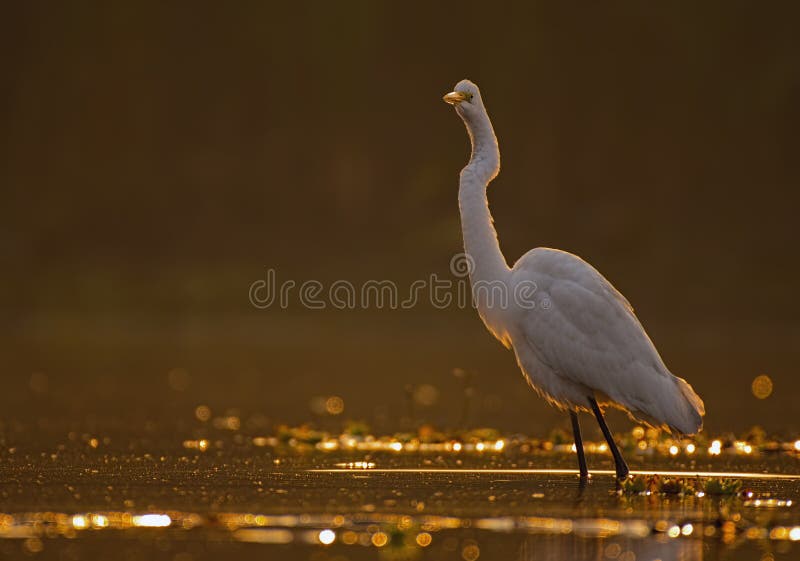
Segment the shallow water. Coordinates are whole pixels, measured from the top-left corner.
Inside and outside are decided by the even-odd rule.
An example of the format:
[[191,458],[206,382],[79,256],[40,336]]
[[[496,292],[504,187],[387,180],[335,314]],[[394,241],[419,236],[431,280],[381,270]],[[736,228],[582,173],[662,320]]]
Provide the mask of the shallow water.
[[582,489],[572,468],[574,457],[567,454],[467,453],[458,454],[327,452],[301,453],[251,445],[252,439],[219,440],[206,450],[187,449],[187,443],[176,438],[55,438],[43,445],[40,438],[8,438],[0,453],[0,555],[7,557],[37,556],[46,559],[85,559],[111,556],[122,559],[240,559],[263,556],[285,559],[343,560],[348,559],[616,559],[627,561],[650,559],[796,559],[800,552],[800,461],[792,455],[629,458],[633,469],[645,473],[734,477],[742,480],[744,492],[733,496],[663,495],[633,495],[617,492],[608,454],[589,454],[592,480]]

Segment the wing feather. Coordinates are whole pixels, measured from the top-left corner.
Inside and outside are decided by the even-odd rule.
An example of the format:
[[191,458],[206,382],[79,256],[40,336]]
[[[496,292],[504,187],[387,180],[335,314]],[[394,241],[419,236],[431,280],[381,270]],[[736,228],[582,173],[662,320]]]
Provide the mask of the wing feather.
[[629,409],[646,412],[652,397],[653,377],[672,377],[636,316],[630,303],[593,267],[578,257],[566,252],[538,247],[524,256],[514,265],[512,278],[518,280],[533,280],[536,284],[536,306],[520,318],[519,328],[539,359],[561,376],[604,394]]

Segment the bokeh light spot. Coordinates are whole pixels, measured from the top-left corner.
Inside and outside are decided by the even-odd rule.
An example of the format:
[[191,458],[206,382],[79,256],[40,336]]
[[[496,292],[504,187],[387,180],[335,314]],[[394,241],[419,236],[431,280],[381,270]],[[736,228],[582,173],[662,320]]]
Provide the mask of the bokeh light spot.
[[430,384],[423,384],[416,387],[413,393],[413,398],[416,403],[422,406],[426,406],[427,407],[435,405],[438,400],[439,392],[437,388]]
[[318,538],[321,543],[325,545],[328,545],[333,543],[336,537],[335,532],[329,529],[325,529],[320,532]]
[[611,559],[617,559],[622,551],[620,545],[616,543],[611,543],[605,548],[604,553],[605,557]]
[[27,554],[35,554],[39,553],[44,549],[43,542],[39,538],[34,537],[26,539],[23,543],[23,548]]
[[462,557],[466,561],[475,561],[479,558],[480,554],[480,549],[476,543],[471,543],[464,546],[461,553]]
[[331,396],[326,399],[325,405],[325,409],[328,414],[333,415],[338,415],[344,412],[344,402],[342,398],[338,396]]
[[667,530],[667,535],[672,538],[677,538],[680,534],[681,530],[679,526],[675,525],[671,527]]
[[166,527],[170,526],[172,522],[170,516],[166,514],[143,514],[143,515],[132,516],[132,525],[139,527]]
[[211,411],[209,407],[205,405],[198,405],[195,410],[195,415],[197,419],[203,422],[208,421],[211,417]]
[[759,399],[766,399],[773,393],[773,383],[770,377],[766,375],[759,375],[752,381],[751,389],[754,396]]

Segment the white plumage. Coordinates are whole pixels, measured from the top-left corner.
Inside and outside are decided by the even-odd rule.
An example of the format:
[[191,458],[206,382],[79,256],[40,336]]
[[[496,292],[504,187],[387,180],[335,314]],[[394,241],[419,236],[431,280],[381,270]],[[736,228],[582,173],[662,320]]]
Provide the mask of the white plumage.
[[518,278],[531,280],[536,284],[538,305],[517,319],[517,330],[510,336],[520,365],[534,388],[550,401],[562,407],[590,409],[586,397],[600,392],[598,402],[616,404],[642,421],[686,434],[695,434],[702,425],[703,404],[686,382],[670,373],[625,298],[593,267],[575,255],[558,250],[537,248],[524,255],[511,270],[511,284]]
[[[520,367],[531,386],[549,402],[571,413],[577,446],[582,444],[575,411],[586,410],[594,412],[614,454],[618,477],[624,477],[628,470],[610,436],[597,403],[606,404],[623,409],[636,419],[683,434],[694,434],[702,428],[703,402],[686,381],[670,373],[628,302],[596,269],[575,255],[555,249],[537,248],[526,253],[510,269],[500,249],[486,198],[486,187],[499,171],[500,159],[497,142],[478,87],[464,79],[443,99],[453,105],[465,123],[473,146],[470,161],[461,173],[459,200],[465,249],[472,265],[470,276],[478,311],[488,329],[504,344],[514,350]],[[488,286],[506,289],[507,299],[501,301]],[[578,446],[581,475],[586,475],[582,446]]]

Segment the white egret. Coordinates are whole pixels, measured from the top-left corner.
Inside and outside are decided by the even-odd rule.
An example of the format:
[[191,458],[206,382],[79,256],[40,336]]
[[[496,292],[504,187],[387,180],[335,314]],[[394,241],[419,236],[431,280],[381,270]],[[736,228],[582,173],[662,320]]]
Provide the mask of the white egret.
[[592,411],[613,454],[618,480],[627,477],[629,470],[615,443],[603,416],[601,406],[611,405],[626,411],[634,419],[683,434],[693,434],[701,430],[705,405],[689,384],[669,371],[634,313],[632,306],[597,270],[576,255],[556,249],[536,248],[525,254],[510,269],[501,251],[486,197],[486,188],[499,172],[500,158],[497,140],[478,87],[468,80],[463,80],[444,98],[464,121],[471,143],[471,158],[460,174],[459,202],[465,251],[468,259],[473,295],[479,314],[489,331],[508,348],[513,349],[518,363],[529,384],[547,401],[570,414],[582,481],[588,477],[577,412]]

